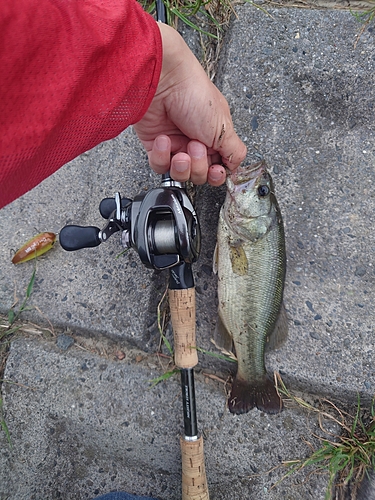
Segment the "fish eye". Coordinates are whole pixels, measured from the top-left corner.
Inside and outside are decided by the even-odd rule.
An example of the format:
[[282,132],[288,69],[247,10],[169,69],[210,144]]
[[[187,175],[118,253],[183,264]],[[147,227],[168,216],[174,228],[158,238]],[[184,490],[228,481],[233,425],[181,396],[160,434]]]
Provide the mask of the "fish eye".
[[269,194],[270,190],[268,186],[266,185],[260,185],[258,188],[258,195],[261,197],[265,197]]

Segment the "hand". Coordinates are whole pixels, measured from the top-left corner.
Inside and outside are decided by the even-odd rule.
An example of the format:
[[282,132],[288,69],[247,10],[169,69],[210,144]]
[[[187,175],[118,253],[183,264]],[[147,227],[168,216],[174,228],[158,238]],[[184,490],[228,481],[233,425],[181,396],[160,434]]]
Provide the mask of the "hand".
[[226,174],[223,164],[231,170],[236,169],[246,156],[246,147],[235,133],[228,103],[220,92],[209,79],[198,61],[178,33],[173,28],[161,23],[157,23],[162,34],[163,52],[163,62],[161,75],[157,91],[151,104],[145,115],[134,127],[139,138],[147,151],[151,168],[158,173],[164,173],[170,170],[171,177],[175,180],[183,182],[189,179],[195,184],[202,184],[208,181],[211,185],[218,186],[225,182]]

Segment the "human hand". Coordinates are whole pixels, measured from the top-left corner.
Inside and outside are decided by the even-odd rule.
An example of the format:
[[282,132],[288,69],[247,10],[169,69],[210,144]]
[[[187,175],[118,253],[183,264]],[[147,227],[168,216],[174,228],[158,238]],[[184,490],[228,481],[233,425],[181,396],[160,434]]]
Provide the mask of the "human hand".
[[161,75],[157,91],[151,104],[143,118],[133,127],[147,152],[151,168],[158,173],[166,173],[169,169],[172,179],[183,182],[190,179],[194,184],[204,184],[207,180],[211,185],[218,186],[225,182],[226,174],[223,164],[231,170],[236,169],[246,156],[246,147],[235,133],[228,104],[224,97],[207,76],[198,61],[178,33],[173,28],[158,22],[163,44],[163,62]]

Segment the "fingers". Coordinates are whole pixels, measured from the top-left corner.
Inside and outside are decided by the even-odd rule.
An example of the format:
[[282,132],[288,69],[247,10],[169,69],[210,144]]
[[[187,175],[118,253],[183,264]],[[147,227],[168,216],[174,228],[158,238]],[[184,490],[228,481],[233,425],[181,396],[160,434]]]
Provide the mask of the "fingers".
[[226,180],[226,175],[224,167],[216,164],[211,165],[213,158],[219,160],[219,155],[209,155],[206,146],[200,142],[194,140],[187,143],[187,153],[178,153],[172,157],[171,162],[170,173],[172,178],[178,181],[184,182],[190,179],[194,184],[199,185],[204,184],[206,181],[215,186],[221,185]]
[[[153,142],[151,151],[148,154],[150,165],[155,172],[161,174],[169,171],[172,178],[177,181],[184,182],[191,180],[195,185],[200,185],[206,182],[214,186],[219,186],[225,182],[226,178],[225,168],[220,164],[221,158],[219,154],[207,149],[205,145],[198,141],[194,140],[187,143],[179,138],[160,135]],[[173,156],[174,148],[186,150],[176,152]]]
[[153,143],[151,151],[148,152],[149,163],[151,167],[156,173],[161,174],[166,173],[169,169],[170,165],[171,151],[171,141],[169,137],[165,135],[161,135],[156,137]]
[[207,153],[207,149],[205,145],[198,141],[193,140],[189,142],[187,147],[187,151],[191,159],[191,180],[194,184],[199,185],[203,184],[207,181],[207,177],[209,165],[209,161]]
[[216,164],[209,167],[208,172],[207,181],[210,185],[215,186],[219,186],[223,184],[226,180],[226,173],[225,168],[221,165],[216,165]]
[[173,179],[180,182],[185,182],[190,179],[191,171],[191,160],[190,156],[186,153],[181,152],[172,157],[170,161],[170,174]]

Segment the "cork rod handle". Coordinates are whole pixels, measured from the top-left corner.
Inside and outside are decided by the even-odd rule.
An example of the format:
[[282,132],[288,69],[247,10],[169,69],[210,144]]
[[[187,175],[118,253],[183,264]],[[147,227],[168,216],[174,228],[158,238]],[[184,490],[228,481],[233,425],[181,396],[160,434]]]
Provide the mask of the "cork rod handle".
[[196,347],[196,332],[195,323],[196,319],[195,302],[195,287],[184,289],[175,289],[169,290],[169,301],[171,318],[174,335],[175,363],[178,368],[193,368],[198,362],[198,357]]
[[206,477],[203,446],[203,438],[201,437],[195,441],[187,441],[183,438],[180,439],[182,460],[182,500],[209,500],[209,495]]

